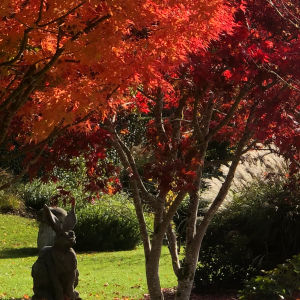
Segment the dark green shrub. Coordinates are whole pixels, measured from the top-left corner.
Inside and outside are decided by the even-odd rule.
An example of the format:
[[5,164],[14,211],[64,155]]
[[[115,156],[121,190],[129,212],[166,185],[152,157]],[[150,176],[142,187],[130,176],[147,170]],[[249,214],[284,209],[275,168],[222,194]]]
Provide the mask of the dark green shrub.
[[[187,197],[181,204],[178,210],[173,219],[174,224],[176,229],[178,245],[179,253],[181,250],[181,245],[184,244],[186,236],[186,223],[188,212],[188,208],[189,202]],[[198,217],[199,217],[203,216],[204,212],[204,211],[207,207],[209,203],[206,201],[202,200],[199,204],[198,213]]]
[[[80,209],[77,213],[77,217],[78,221],[74,229],[77,241],[74,248],[78,251],[109,251],[130,250],[137,246],[140,242],[140,238],[138,222],[133,207],[124,196],[117,195],[110,197],[106,197],[106,200],[101,200],[94,205],[90,205],[85,208]],[[123,199],[115,199],[118,198],[123,197]]]
[[9,212],[15,212],[20,210],[24,208],[24,205],[19,195],[15,190],[15,192],[5,191],[0,191],[0,212],[4,213]]
[[297,255],[283,264],[279,265],[271,271],[265,271],[265,276],[257,276],[246,282],[244,289],[241,293],[240,299],[247,300],[267,300],[290,299],[295,299],[292,294],[298,293],[300,289],[300,255]]
[[235,200],[232,206],[236,206],[233,209],[241,211],[235,219],[240,220],[237,224],[240,233],[249,237],[249,241],[248,245],[252,252],[254,262],[260,269],[271,270],[278,264],[282,263],[294,255],[298,254],[300,247],[300,207],[298,206],[299,200],[292,192],[288,190],[283,182],[274,182],[266,181],[265,183],[261,183],[241,195]]
[[40,180],[36,180],[31,183],[28,183],[22,187],[21,192],[22,197],[24,201],[26,207],[30,207],[35,209],[37,210],[41,209],[44,205],[45,204],[50,205],[51,198],[57,193],[56,185],[53,183],[44,184],[39,181]]
[[[7,188],[4,190],[0,190],[0,212],[4,213],[11,212],[16,212],[21,210],[24,209],[24,205],[20,196],[20,194],[18,188],[14,185]],[[4,170],[0,168],[0,186],[12,180],[13,176],[6,170]]]
[[219,227],[217,221],[208,232],[203,243],[203,245],[199,254],[199,261],[195,275],[195,290],[198,292],[210,292],[216,289],[221,289],[242,288],[244,280],[251,277],[256,271],[252,264],[252,253],[248,246],[249,238],[240,234],[238,231],[230,231],[225,225]]
[[200,291],[216,287],[227,288],[240,288],[244,281],[259,273],[260,269],[270,270],[287,259],[298,253],[300,248],[300,209],[298,205],[298,199],[287,189],[284,181],[265,180],[267,181],[257,181],[247,187],[243,192],[238,194],[230,204],[216,215],[204,238],[199,257],[199,263],[195,277],[195,288]]

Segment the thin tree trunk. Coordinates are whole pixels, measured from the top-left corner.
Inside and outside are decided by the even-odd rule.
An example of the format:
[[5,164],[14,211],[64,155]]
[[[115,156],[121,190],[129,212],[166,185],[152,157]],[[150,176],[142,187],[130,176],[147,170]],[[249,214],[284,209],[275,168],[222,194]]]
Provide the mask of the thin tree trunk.
[[[163,209],[157,205],[155,208],[159,216],[156,216],[156,228],[152,240],[152,245],[150,244],[149,237],[143,211],[142,202],[139,193],[138,178],[140,174],[136,173],[136,178],[130,178],[130,185],[134,202],[136,213],[138,220],[144,248],[146,273],[148,289],[150,294],[151,300],[163,300],[163,296],[161,289],[159,274],[159,264],[165,231],[161,229],[160,225],[162,216]],[[113,133],[113,138],[112,140],[115,148],[126,170],[129,170],[136,165],[129,151],[126,151],[125,145],[123,145],[115,132],[111,123],[107,120],[108,129]],[[151,197],[149,194],[147,198]]]
[[161,247],[160,249],[156,247],[152,247],[150,255],[146,258],[146,271],[147,283],[150,296],[151,300],[163,300],[164,298],[163,294],[161,290],[160,280],[159,273],[159,264],[161,253]]
[[244,147],[251,136],[250,132],[244,134],[239,143],[236,153],[237,154],[235,160],[233,160],[226,178],[215,199],[208,210],[199,226],[197,227],[197,231],[191,242],[187,242],[186,247],[186,254],[183,265],[180,269],[178,273],[178,285],[175,297],[175,300],[189,300],[189,299],[193,286],[194,277],[198,261],[199,253],[202,241],[206,232],[206,231],[214,216],[223,202],[229,190],[234,177],[235,172],[240,160]]
[[180,267],[180,263],[178,255],[179,251],[178,253],[177,241],[175,232],[174,232],[171,224],[170,224],[167,229],[167,236],[169,244],[169,249],[172,261],[173,270],[176,276]]
[[182,268],[183,268],[184,272],[182,273],[182,277],[178,277],[178,282],[177,289],[175,295],[175,300],[188,300],[190,299],[190,295],[193,287],[194,277],[197,264],[197,263],[196,259],[194,263],[190,262],[189,263],[185,262]]
[[176,294],[175,300],[188,300],[190,296],[192,290],[194,277],[198,261],[200,248],[205,234],[207,229],[213,218],[218,209],[224,200],[227,194],[234,176],[235,171],[237,166],[239,162],[239,159],[235,159],[237,160],[233,161],[226,179],[214,201],[197,229],[197,232],[193,239],[191,244],[187,244],[186,249],[185,263],[184,263],[182,272],[181,273],[182,276],[178,278],[178,286]]
[[177,273],[178,283],[177,290],[175,296],[175,300],[188,300],[192,291],[195,272],[197,266],[198,260],[199,251],[195,246],[195,237],[193,237],[193,239],[186,243],[186,250],[185,248],[186,253],[185,256],[184,261]]
[[163,239],[165,235],[165,230],[162,230],[159,225],[158,228],[154,231],[152,239],[152,245],[150,254],[146,257],[146,268],[147,282],[151,300],[163,300],[164,298],[161,288],[159,274],[159,265],[161,254],[162,247],[163,243]]

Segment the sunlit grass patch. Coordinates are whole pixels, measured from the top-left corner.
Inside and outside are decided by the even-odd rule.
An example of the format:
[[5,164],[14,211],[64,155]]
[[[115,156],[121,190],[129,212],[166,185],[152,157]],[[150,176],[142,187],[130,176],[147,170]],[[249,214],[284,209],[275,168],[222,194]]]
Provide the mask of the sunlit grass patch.
[[[79,280],[79,284],[77,288],[82,298],[86,300],[103,299],[115,300],[124,298],[135,299],[143,299],[143,294],[148,293],[145,272],[143,248],[139,247],[134,250],[130,251],[95,253],[77,253],[78,267],[80,273]],[[36,242],[38,230],[37,223],[32,220],[15,216],[5,215],[0,215],[0,299],[25,299],[33,294],[32,289],[33,282],[31,276],[31,268],[37,257]],[[161,269],[160,274],[162,287],[172,287],[176,285],[176,279],[172,269],[171,259],[167,248],[164,246],[161,262]]]

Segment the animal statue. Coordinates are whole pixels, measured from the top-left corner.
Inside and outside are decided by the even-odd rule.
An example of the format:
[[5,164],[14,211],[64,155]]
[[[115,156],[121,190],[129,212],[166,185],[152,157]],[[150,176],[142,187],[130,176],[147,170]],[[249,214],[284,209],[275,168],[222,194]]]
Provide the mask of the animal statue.
[[[37,240],[37,247],[40,251],[43,247],[48,246],[53,246],[54,244],[54,239],[56,234],[50,226],[49,226],[44,218],[44,210],[43,208],[38,212],[37,217],[37,221],[39,221],[40,222],[38,235]],[[54,215],[58,218],[61,224],[63,223],[66,216],[67,216],[67,212],[63,209],[59,207],[49,207],[49,208]]]
[[47,205],[44,205],[43,210],[44,218],[48,225],[52,227],[56,234],[53,246],[45,246],[40,250],[38,259],[32,266],[33,288],[34,294],[31,300],[66,300],[81,300],[78,292],[74,290],[78,283],[78,279],[79,273],[77,269],[77,260],[75,251],[72,248],[76,242],[75,235],[72,230],[74,227],[77,221],[75,213],[75,204],[73,204],[72,209],[61,224],[59,220],[51,211]]

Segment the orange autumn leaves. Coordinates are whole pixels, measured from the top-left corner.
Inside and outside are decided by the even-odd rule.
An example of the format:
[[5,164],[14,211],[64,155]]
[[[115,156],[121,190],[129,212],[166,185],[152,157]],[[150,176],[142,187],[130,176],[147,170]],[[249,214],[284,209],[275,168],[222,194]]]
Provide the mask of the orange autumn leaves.
[[[216,39],[221,30],[230,30],[232,23],[231,11],[220,0],[174,1],[143,0],[138,2],[117,0],[99,2],[95,0],[85,1],[69,0],[65,1],[51,0],[35,0],[22,3],[17,0],[0,2],[0,50],[0,88],[3,93],[0,105],[9,97],[12,91],[19,88],[28,69],[34,66],[33,74],[42,75],[32,83],[29,78],[27,83],[35,86],[27,101],[20,108],[17,115],[22,121],[27,141],[36,141],[46,138],[61,121],[65,125],[72,125],[92,111],[96,111],[103,115],[125,100],[122,97],[123,92],[128,86],[135,87],[141,84],[152,87],[159,83],[166,88],[171,88],[164,80],[161,70],[167,71],[185,61],[186,51],[206,47],[211,39]],[[2,64],[15,59],[13,68]],[[117,102],[115,96],[108,109],[108,99],[117,93]]]

